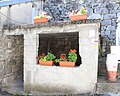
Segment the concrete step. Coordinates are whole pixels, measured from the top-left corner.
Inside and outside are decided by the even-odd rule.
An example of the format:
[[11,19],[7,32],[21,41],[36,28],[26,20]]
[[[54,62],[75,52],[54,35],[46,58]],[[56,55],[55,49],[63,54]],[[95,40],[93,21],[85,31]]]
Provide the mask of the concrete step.
[[7,92],[15,95],[16,94],[23,95],[24,94],[23,85],[23,81],[22,80],[18,80],[16,81],[15,81],[9,84],[10,85],[3,86],[2,91],[6,91]]
[[116,94],[120,93],[120,83],[97,83],[97,89],[96,93],[99,94],[110,94],[108,93]]

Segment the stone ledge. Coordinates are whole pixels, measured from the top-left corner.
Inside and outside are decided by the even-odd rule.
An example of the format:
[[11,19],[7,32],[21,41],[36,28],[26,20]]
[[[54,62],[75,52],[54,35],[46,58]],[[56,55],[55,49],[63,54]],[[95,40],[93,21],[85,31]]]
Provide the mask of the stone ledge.
[[99,19],[88,19],[86,20],[72,21],[62,21],[50,22],[44,23],[34,24],[20,25],[14,25],[10,26],[12,25],[8,26],[10,25],[3,26],[3,30],[7,30],[8,28],[8,30],[21,29],[26,29],[31,28],[29,29],[34,28],[46,27],[57,26],[61,26],[61,27],[65,25],[74,24],[83,24],[96,23],[100,23],[101,20]]

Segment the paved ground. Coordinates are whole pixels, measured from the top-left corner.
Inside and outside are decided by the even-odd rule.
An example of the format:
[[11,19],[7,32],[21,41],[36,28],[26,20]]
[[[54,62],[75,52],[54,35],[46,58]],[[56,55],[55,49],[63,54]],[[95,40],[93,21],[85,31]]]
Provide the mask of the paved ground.
[[[82,94],[84,95],[62,95],[65,96],[120,96],[120,92],[119,94],[104,94],[92,95]],[[13,95],[6,92],[4,92],[0,91],[0,96],[21,96],[19,95]],[[61,95],[60,95],[58,96],[63,96]],[[47,94],[47,96],[48,96],[48,95]]]
[[0,91],[0,96],[15,96],[10,94],[9,93]]
[[[21,90],[22,87],[22,82],[20,82],[19,83],[17,82],[17,83],[14,82],[14,84],[11,85],[11,89],[8,91],[13,92],[15,94],[17,93],[15,92],[16,90]],[[88,95],[88,94],[83,94],[83,95],[78,94],[78,95],[72,95],[72,94],[71,95],[64,95],[64,96],[120,96],[120,93],[117,94],[98,94],[98,95]],[[106,76],[100,76],[98,77],[98,83],[102,83],[105,84],[105,83],[108,83],[107,78]],[[6,92],[2,92],[2,91],[0,91],[0,96],[20,96],[20,95],[13,95]],[[120,77],[118,77],[118,82],[117,83],[120,83]],[[59,95],[59,96],[62,96],[62,95]],[[19,93],[19,92],[17,91]],[[23,92],[21,91],[21,92]],[[21,95],[22,96],[22,95]],[[47,95],[48,96],[48,95]]]

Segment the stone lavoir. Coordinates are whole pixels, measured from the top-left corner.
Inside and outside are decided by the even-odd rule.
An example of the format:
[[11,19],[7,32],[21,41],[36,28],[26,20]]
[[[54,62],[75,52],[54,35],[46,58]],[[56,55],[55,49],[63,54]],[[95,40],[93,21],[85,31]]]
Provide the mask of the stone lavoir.
[[[25,91],[25,93],[30,94],[39,94],[46,95],[63,94],[94,93],[97,81],[97,77],[98,59],[98,45],[99,35],[98,37],[99,32],[98,31],[100,26],[99,21],[100,20],[85,20],[87,21],[71,22],[56,22],[43,24],[18,26],[12,26],[8,28],[4,28],[4,31],[5,35],[13,37],[16,36],[23,36],[24,43],[22,43],[24,47],[24,54],[23,73],[23,80],[22,82],[23,86],[23,90],[21,93],[22,95]],[[38,56],[38,48],[43,51],[46,52],[51,49],[51,51],[57,55],[58,55],[62,52],[71,48],[73,48],[77,49],[77,50],[80,55],[82,59],[82,63],[80,66],[74,67],[69,67],[49,66],[44,66],[37,64],[36,56]],[[10,88],[9,84],[5,87],[4,85],[4,90],[8,91],[11,89]],[[11,92],[13,93],[13,91],[9,91]]]

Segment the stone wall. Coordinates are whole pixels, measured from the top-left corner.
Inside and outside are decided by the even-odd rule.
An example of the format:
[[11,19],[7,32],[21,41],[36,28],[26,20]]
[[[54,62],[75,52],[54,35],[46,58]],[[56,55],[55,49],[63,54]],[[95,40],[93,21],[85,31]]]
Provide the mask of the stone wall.
[[4,42],[5,36],[1,34],[3,33],[0,31],[0,39],[1,37],[0,42],[0,90],[1,88],[4,74],[4,70],[5,58],[5,52],[4,54],[5,46],[5,42],[4,44],[5,40]]
[[2,79],[1,83],[2,83],[1,85],[5,86],[5,85],[9,86],[8,85],[15,80],[19,80],[18,79],[22,80],[23,78],[23,36],[6,36],[2,35],[1,37],[3,38],[3,42],[2,40],[0,44],[1,48],[0,47],[1,51],[1,56],[0,60],[2,63],[0,64],[1,72],[0,78]]
[[[88,11],[88,15],[89,17],[87,18],[92,19],[100,18],[101,20],[101,28],[100,32],[102,37],[107,37],[105,38],[109,40],[106,42],[110,41],[114,46],[115,43],[116,35],[115,31],[116,32],[117,23],[116,22],[118,16],[120,16],[120,8],[119,4],[116,3],[116,2],[108,0],[83,0],[83,3],[79,1],[82,1],[80,0],[59,0],[59,3],[58,0],[46,0],[46,2],[44,4],[44,9],[49,15],[53,17],[54,18],[50,19],[50,22],[56,21],[60,21],[69,20],[68,13],[69,12],[71,12],[73,10],[79,10],[80,7],[84,6]],[[109,50],[103,49],[104,52],[104,50],[107,52],[103,55],[105,56],[107,53],[111,52]],[[103,46],[104,48],[106,47],[110,47],[109,45],[107,46]]]

